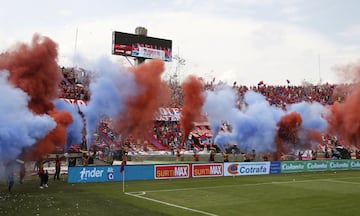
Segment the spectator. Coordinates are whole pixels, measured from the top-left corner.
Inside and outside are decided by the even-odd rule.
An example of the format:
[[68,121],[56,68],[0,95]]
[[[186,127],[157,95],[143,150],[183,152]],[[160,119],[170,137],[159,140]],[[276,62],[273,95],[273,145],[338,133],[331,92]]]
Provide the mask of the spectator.
[[210,162],[214,162],[215,160],[215,150],[213,149],[210,150],[210,155],[209,160]]
[[23,180],[26,174],[26,172],[25,163],[21,163],[20,165],[19,178],[19,183],[22,184],[23,184]]
[[248,154],[244,154],[243,159],[244,157],[244,162],[250,162],[251,160],[251,159]]
[[317,151],[316,150],[312,150],[311,152],[312,158],[312,160],[317,160]]
[[178,147],[176,150],[176,161],[180,161],[181,153],[180,154],[180,150]]
[[250,160],[252,161],[256,161],[256,152],[254,148],[252,151]]
[[122,162],[125,164],[123,165],[127,165],[127,153],[123,153],[122,156]]
[[194,161],[197,161],[195,162],[199,161],[199,156],[195,150],[194,149],[194,154],[193,155]]
[[225,162],[229,162],[229,155],[225,152],[223,152],[223,161]]
[[302,152],[300,150],[298,153],[298,160],[302,160]]
[[44,189],[44,187],[48,187],[48,173],[47,169],[46,171],[44,170],[43,161],[38,161],[39,167],[38,171],[38,175],[40,179],[40,189]]
[[61,162],[59,156],[60,155],[56,155],[55,162],[55,168],[54,181],[56,180],[60,180],[60,176]]
[[325,153],[324,156],[325,158],[329,158],[330,156],[330,154],[329,154],[327,145],[325,145],[325,151],[324,149]]
[[89,162],[89,156],[85,153],[83,153],[82,160],[83,166],[88,166]]
[[269,158],[268,154],[263,154],[262,159],[263,157],[263,161],[269,161]]
[[34,171],[38,172],[39,166],[38,161],[35,161],[34,166]]
[[356,150],[355,153],[355,157],[356,159],[360,159],[360,150]]
[[7,189],[9,193],[10,193],[13,187],[14,183],[14,171],[11,165],[7,167],[6,166],[7,176]]

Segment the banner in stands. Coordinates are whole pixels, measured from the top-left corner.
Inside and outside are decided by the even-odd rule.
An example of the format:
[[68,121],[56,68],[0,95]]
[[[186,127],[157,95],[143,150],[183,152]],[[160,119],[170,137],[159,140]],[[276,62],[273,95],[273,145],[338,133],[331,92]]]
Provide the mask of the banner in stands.
[[[161,121],[180,121],[181,109],[182,108],[174,108],[164,107],[160,107],[156,113],[155,112],[156,120]],[[80,108],[81,111],[86,105],[87,105],[85,101],[81,100],[69,99],[63,98],[61,99],[68,103],[75,106],[76,108]]]
[[174,165],[155,165],[154,172],[154,178],[157,179],[165,179],[184,178],[188,178],[190,177],[190,173],[189,164],[176,164]]
[[270,162],[247,162],[233,163],[229,162],[231,163],[224,163],[224,176],[235,176],[254,175],[259,175],[270,174]]
[[72,99],[63,98],[61,99],[70,104],[72,104],[82,106],[86,106],[86,105],[85,101],[81,100],[78,100]]
[[216,177],[223,176],[223,163],[213,163],[209,164],[192,164],[192,177]]
[[181,109],[179,108],[170,108],[160,107],[155,115],[156,116],[156,120],[161,121],[179,121],[180,119]]

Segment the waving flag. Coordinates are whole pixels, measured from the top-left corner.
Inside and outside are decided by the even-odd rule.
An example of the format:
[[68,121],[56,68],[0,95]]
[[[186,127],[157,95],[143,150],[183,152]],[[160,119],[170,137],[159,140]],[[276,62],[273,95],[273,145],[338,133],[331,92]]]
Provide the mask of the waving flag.
[[124,161],[122,161],[120,171],[120,173],[123,173],[125,168],[126,162]]

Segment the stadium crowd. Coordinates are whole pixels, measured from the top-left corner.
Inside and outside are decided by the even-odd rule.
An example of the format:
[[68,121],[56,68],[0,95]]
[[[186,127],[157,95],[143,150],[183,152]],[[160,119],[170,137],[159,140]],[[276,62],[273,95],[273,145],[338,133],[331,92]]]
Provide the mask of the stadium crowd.
[[[309,84],[300,86],[292,85],[287,79],[287,85],[268,85],[262,81],[253,86],[237,85],[235,81],[232,87],[238,94],[239,107],[246,92],[250,90],[257,92],[265,96],[270,105],[285,109],[286,105],[304,101],[309,102],[318,102],[324,105],[331,105],[336,101],[340,103],[346,98],[346,91],[341,91],[341,87],[346,88],[350,86],[339,86],[327,83],[319,85],[313,85]],[[97,146],[109,152],[114,149],[126,149],[127,152],[135,152],[151,150],[155,150],[152,145],[148,145],[148,139],[136,140],[132,137],[122,137],[116,134],[112,128],[110,120],[104,120],[100,125],[95,135],[95,141]],[[178,121],[155,121],[153,131],[148,134],[162,145],[167,147],[172,153],[179,148],[185,148],[189,150],[195,147],[202,148],[212,140],[208,139],[205,143],[201,141],[203,134],[199,134],[195,139],[190,139],[185,146],[181,145],[183,138],[180,129],[180,125]],[[86,102],[90,97],[89,85],[91,76],[86,70],[82,69],[60,67],[63,74],[63,81],[59,84],[60,97],[70,99],[82,100]],[[161,106],[166,107],[182,108],[185,97],[180,86],[177,82],[169,82],[169,86],[171,91],[171,101]],[[328,135],[323,135],[323,141],[315,151],[324,153],[329,152],[329,157],[334,153],[330,153],[340,142],[336,137]],[[212,90],[216,87],[215,78],[212,81],[205,84],[205,90]]]

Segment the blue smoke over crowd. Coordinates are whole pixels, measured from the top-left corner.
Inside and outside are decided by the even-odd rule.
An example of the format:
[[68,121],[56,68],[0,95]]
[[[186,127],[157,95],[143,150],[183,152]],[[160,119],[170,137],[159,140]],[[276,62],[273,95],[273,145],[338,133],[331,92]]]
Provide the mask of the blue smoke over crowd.
[[[292,105],[288,107],[287,111],[277,107],[271,106],[263,95],[249,90],[245,95],[243,101],[239,101],[233,88],[221,86],[212,92],[207,92],[207,96],[205,104],[203,108],[208,117],[211,127],[214,132],[214,143],[218,145],[220,149],[224,151],[228,147],[233,144],[237,145],[239,149],[249,152],[253,149],[262,153],[276,151],[275,139],[278,128],[277,124],[280,119],[287,114],[293,112],[298,112],[303,119],[301,127],[305,129],[317,130],[323,132],[327,127],[327,123],[324,118],[327,113],[327,109],[319,103],[310,103],[304,102]],[[229,132],[219,132],[220,124],[229,125]],[[237,108],[239,102],[240,104],[240,109]],[[307,139],[304,136],[299,138]]]
[[106,59],[101,59],[94,69],[97,73],[92,83],[90,84],[91,98],[89,102],[83,111],[85,115],[86,123],[86,134],[87,146],[88,148],[93,137],[94,131],[102,118],[113,118],[124,113],[126,105],[125,104],[127,98],[137,94],[137,87],[133,75],[126,69],[122,68]]

